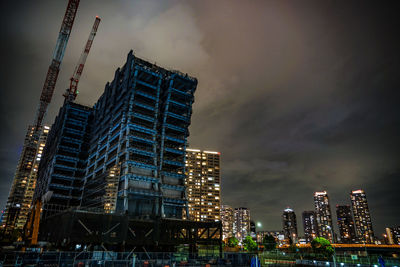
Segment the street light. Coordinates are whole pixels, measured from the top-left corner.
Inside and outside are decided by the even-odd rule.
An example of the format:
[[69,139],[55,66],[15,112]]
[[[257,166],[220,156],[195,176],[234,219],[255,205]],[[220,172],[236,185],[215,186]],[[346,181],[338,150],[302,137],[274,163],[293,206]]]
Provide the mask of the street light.
[[[328,225],[326,225],[327,229],[329,229],[331,231],[332,239],[332,245],[334,241],[334,235],[332,227]],[[333,259],[334,267],[336,267],[336,256],[335,247],[332,246],[334,251],[333,255]]]

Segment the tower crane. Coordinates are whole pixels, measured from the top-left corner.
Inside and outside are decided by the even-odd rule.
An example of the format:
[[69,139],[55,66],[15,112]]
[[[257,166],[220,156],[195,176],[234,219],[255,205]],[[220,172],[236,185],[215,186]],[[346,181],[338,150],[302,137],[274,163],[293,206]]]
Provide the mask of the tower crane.
[[52,61],[49,67],[44,85],[41,93],[39,107],[36,114],[35,123],[36,129],[39,129],[41,126],[49,104],[51,101],[53,95],[61,64],[65,51],[69,38],[79,4],[81,0],[69,0],[68,4],[63,20],[53,55]]
[[94,23],[84,49],[80,57],[77,65],[71,78],[70,79],[70,86],[66,91],[64,94],[65,100],[65,101],[72,102],[76,99],[78,92],[77,87],[84,68],[85,63],[91,47],[95,36],[97,32],[98,27],[101,20],[97,15],[94,22]]
[[[41,94],[39,106],[35,117],[34,126],[34,133],[30,135],[30,139],[25,140],[23,151],[29,150],[32,154],[36,155],[38,150],[38,143],[37,141],[39,137],[43,121],[47,111],[48,106],[50,103],[53,95],[61,64],[63,58],[75,18],[80,1],[81,0],[68,0],[68,3],[59,33],[55,49],[54,50],[51,63],[48,70]],[[26,235],[31,244],[35,245],[37,243],[40,215],[40,211],[42,204],[40,200],[36,200],[32,205],[30,215],[26,226]],[[24,153],[20,158],[20,162],[27,162],[30,160]],[[17,167],[17,173],[21,172],[20,167]]]

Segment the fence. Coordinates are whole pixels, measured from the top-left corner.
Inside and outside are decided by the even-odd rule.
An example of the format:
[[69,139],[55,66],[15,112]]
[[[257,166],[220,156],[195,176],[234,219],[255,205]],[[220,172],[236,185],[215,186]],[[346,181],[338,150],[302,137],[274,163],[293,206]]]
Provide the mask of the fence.
[[[203,250],[196,254],[186,252],[120,252],[104,251],[82,252],[65,252],[47,251],[42,253],[34,251],[28,252],[4,252],[0,254],[0,267],[19,266],[66,267],[136,267],[163,267],[167,266],[171,267],[186,266],[196,267],[209,265],[213,266],[250,266],[250,260],[255,255],[251,253],[235,252],[225,252],[220,258],[218,250]],[[307,253],[287,253],[280,251],[273,251],[271,252],[259,252],[258,254],[262,266],[334,266],[332,257],[327,258],[322,255]],[[335,258],[338,267],[351,267],[380,266],[378,259],[379,255],[358,256],[356,259],[350,255],[337,255]],[[391,257],[383,257],[386,266],[400,266],[400,259]]]
[[185,252],[174,253],[172,252],[139,252],[141,253],[127,252],[95,251],[91,252],[53,252],[49,251],[43,252],[9,252],[0,254],[0,267],[19,266],[66,267],[112,267],[142,266],[151,267],[163,267],[167,266],[171,267],[186,266],[190,266],[194,267],[210,265],[211,266],[250,266],[250,261],[253,254],[243,253],[224,253],[224,257],[220,258],[218,253],[208,252],[206,253],[192,254]]
[[[278,251],[265,252],[259,253],[260,260],[262,266],[325,266],[327,267],[331,266],[335,266],[333,260],[332,256],[328,257],[323,255],[311,253],[287,253],[276,250]],[[386,266],[400,266],[400,258],[388,257],[383,256],[375,254],[370,254],[367,256],[359,256],[355,257],[351,255],[335,255],[336,266],[341,267],[352,267],[381,266],[379,262],[379,258],[382,258],[384,261]]]

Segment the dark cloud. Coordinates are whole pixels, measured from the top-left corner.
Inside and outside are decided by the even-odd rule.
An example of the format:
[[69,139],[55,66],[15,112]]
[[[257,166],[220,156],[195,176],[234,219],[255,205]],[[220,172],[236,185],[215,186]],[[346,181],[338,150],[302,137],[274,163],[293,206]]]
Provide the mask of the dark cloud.
[[[334,210],[335,204],[349,203],[349,190],[361,188],[366,189],[376,233],[381,233],[385,226],[400,225],[399,198],[397,193],[399,186],[399,151],[400,117],[398,81],[400,64],[396,9],[388,4],[370,3],[363,1],[332,2],[310,1],[306,2],[286,1],[103,1],[82,1],[63,63],[55,94],[46,119],[48,123],[52,122],[62,102],[62,94],[82,49],[95,15],[101,15],[102,21],[81,81],[78,102],[92,105],[102,92],[106,82],[112,80],[115,69],[124,63],[127,52],[131,49],[138,55],[163,66],[187,72],[199,79],[189,141],[192,147],[222,151],[222,201],[235,206],[248,206],[256,220],[262,221],[265,229],[281,229],[281,211],[287,206],[294,208],[300,221],[302,211],[313,209],[313,191],[328,190]],[[0,103],[1,122],[0,173],[0,204],[4,207],[27,125],[32,122],[37,103],[66,4],[64,1],[3,1],[1,5],[2,35],[1,51],[2,55]]]

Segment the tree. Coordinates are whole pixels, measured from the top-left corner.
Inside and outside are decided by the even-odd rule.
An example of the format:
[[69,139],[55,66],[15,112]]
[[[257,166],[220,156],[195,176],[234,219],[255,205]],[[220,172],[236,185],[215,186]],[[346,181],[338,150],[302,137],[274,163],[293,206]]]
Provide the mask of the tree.
[[330,242],[326,239],[322,237],[316,237],[311,243],[312,248],[314,253],[322,254],[326,256],[330,256],[332,255],[334,251],[332,246]]
[[256,242],[255,242],[251,236],[247,236],[243,242],[244,249],[248,251],[256,251],[258,247]]
[[277,244],[275,238],[271,235],[266,235],[266,237],[265,235],[262,243],[264,247],[264,249],[268,251],[273,250],[275,249]]
[[237,246],[238,246],[239,242],[237,238],[235,237],[230,237],[227,242],[228,247],[232,247],[233,248]]

